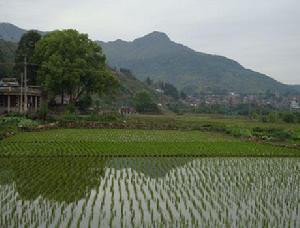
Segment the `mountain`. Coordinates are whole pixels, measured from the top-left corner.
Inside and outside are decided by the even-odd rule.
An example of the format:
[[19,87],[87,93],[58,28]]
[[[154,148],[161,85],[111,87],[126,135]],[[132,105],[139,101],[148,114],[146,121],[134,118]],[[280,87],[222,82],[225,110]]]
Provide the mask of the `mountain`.
[[[211,93],[226,93],[231,92],[252,94],[269,92],[288,93],[300,92],[299,86],[288,86],[277,81],[268,76],[245,68],[235,61],[222,56],[212,55],[195,51],[181,44],[173,42],[166,34],[159,32],[154,32],[130,42],[124,41],[120,39],[112,42],[106,42],[96,41],[102,46],[103,50],[107,57],[108,63],[111,67],[124,68],[130,69],[138,79],[144,80],[148,77],[157,81],[160,80],[172,83],[178,88],[188,94]],[[0,40],[9,41],[11,46],[12,42],[17,43],[26,30],[9,23],[0,23]],[[48,32],[37,31],[45,35]]]
[[[17,48],[17,44],[22,36],[27,30],[22,29],[12,24],[6,23],[0,23],[0,79],[4,77],[14,77],[13,72],[14,63],[15,59],[15,52]],[[132,99],[137,93],[143,91],[147,91],[154,99],[158,96],[155,93],[154,89],[151,88],[144,83],[135,78],[135,77],[130,71],[125,69],[122,69],[118,71],[113,71],[116,76],[120,82],[120,88],[116,94],[116,103],[121,104],[126,104],[130,105],[132,103]],[[46,33],[46,32],[37,31],[42,35]]]
[[298,92],[299,94],[300,92],[300,85],[290,85],[291,87],[292,88]]
[[212,55],[195,51],[181,44],[173,42],[166,34],[159,32],[154,32],[130,42],[119,40],[111,42],[104,42],[98,41],[107,57],[108,64],[113,67],[130,69],[138,79],[144,80],[148,77],[155,80],[163,80],[173,84],[188,94],[211,93],[226,93],[231,92],[252,94],[263,93],[269,91],[281,93],[294,92],[295,89],[287,85],[281,83],[268,76],[245,68],[235,61],[222,56]]
[[[27,30],[20,28],[12,24],[8,23],[0,23],[0,39],[7,41],[18,43],[21,37]],[[41,31],[35,30],[36,31],[40,33],[42,35],[46,33]]]

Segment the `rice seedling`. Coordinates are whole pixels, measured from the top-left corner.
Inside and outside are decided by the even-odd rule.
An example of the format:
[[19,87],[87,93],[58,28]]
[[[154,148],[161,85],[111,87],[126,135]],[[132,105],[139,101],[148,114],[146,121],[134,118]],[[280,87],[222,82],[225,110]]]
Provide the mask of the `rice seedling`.
[[300,150],[298,149],[275,146],[238,140],[234,138],[215,133],[202,132],[198,131],[172,131],[144,130],[82,129],[59,129],[57,130],[51,130],[43,132],[29,132],[16,135],[0,141],[0,156],[72,156],[70,157],[83,156],[115,157],[122,156],[191,156],[214,157],[270,157],[274,156],[279,157],[300,157]]
[[300,227],[300,160],[296,158],[163,158],[156,157],[136,158],[39,158],[17,157],[15,158],[0,158],[0,227],[117,227],[207,227]]

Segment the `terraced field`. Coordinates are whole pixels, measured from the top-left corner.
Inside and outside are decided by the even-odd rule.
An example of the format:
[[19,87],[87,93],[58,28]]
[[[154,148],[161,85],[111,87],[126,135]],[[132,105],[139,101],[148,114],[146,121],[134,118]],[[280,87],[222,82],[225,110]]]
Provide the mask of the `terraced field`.
[[272,156],[284,157],[288,156],[295,157],[300,157],[300,150],[242,141],[222,134],[194,131],[151,130],[135,130],[93,129],[58,129],[46,131],[22,133],[4,140],[0,141],[0,156],[16,156],[20,155],[25,156],[256,156],[263,156],[267,157]]
[[11,158],[0,158],[0,227],[131,227],[296,227],[300,227],[300,158],[157,158],[152,157],[142,158],[94,158],[88,157],[82,158],[64,157],[60,158],[48,157],[37,158],[27,157],[15,157]]

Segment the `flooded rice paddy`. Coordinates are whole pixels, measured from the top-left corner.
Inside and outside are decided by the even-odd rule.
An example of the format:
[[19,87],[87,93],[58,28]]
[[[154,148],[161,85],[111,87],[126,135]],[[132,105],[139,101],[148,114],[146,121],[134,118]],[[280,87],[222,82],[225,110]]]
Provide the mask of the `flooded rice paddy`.
[[300,227],[300,159],[295,158],[148,158],[30,158],[0,158],[0,227]]

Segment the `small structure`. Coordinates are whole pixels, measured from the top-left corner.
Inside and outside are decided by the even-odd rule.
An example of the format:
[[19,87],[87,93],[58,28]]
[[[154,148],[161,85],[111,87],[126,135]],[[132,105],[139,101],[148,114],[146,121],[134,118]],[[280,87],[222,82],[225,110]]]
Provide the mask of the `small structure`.
[[0,80],[0,114],[12,112],[21,112],[19,113],[27,112],[31,113],[37,111],[40,106],[41,102],[41,92],[40,87],[36,86],[28,86],[25,88],[19,84],[16,78],[4,78]]
[[293,110],[300,110],[300,106],[297,100],[296,99],[295,97],[291,102],[290,104],[290,108]]
[[122,116],[131,114],[135,113],[135,110],[133,108],[126,106],[122,106],[119,110],[119,112]]

